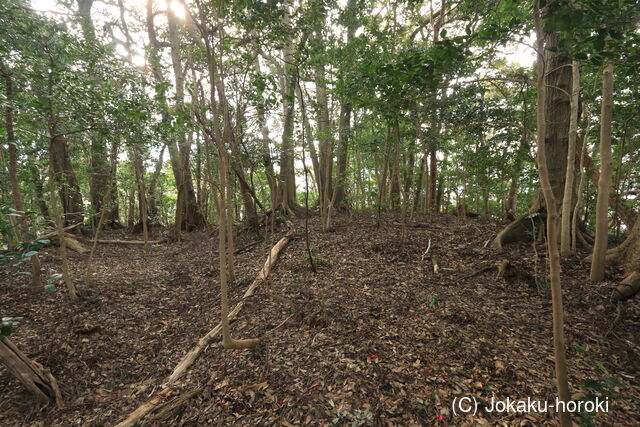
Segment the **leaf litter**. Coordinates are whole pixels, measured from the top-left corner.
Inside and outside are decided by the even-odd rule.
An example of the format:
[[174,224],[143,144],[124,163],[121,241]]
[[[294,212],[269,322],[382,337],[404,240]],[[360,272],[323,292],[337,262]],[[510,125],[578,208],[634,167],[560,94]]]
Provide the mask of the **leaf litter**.
[[[499,252],[487,245],[502,225],[481,219],[464,220],[448,216],[416,217],[406,227],[389,217],[378,230],[369,213],[338,216],[333,232],[320,233],[318,218],[311,219],[311,246],[318,273],[311,273],[303,236],[304,221],[296,221],[297,236],[284,251],[269,279],[260,287],[231,326],[236,337],[264,337],[259,347],[244,351],[223,350],[217,343],[211,345],[180,381],[161,408],[143,421],[149,425],[480,425],[556,425],[554,413],[454,414],[451,405],[456,397],[475,397],[482,406],[495,398],[551,400],[555,397],[551,327],[551,303],[545,279],[544,248],[533,249],[531,243],[514,244]],[[0,366],[0,424],[112,425],[159,391],[163,379],[190,348],[219,321],[218,272],[215,237],[206,233],[189,233],[184,241],[151,246],[147,254],[137,247],[100,245],[96,253],[92,277],[85,277],[87,255],[71,254],[72,273],[85,295],[78,307],[68,303],[64,291],[30,293],[28,279],[0,271],[4,314],[24,318],[11,337],[21,349],[52,371],[66,395],[67,408],[42,407]],[[626,303],[622,320],[611,329],[617,311],[607,300],[620,275],[612,274],[605,283],[593,286],[588,283],[588,265],[579,256],[562,262],[570,384],[575,398],[589,394],[584,385],[615,379],[610,411],[593,418],[598,425],[632,425],[640,423],[640,382],[637,375],[640,364],[640,305],[637,298]],[[236,247],[250,247],[236,257],[236,283],[231,289],[232,305],[256,276],[269,249],[285,231],[279,230],[255,244],[256,234],[240,232]],[[499,279],[493,266],[500,260],[507,259],[517,275]],[[57,268],[57,249],[47,248],[43,257],[44,268]]]

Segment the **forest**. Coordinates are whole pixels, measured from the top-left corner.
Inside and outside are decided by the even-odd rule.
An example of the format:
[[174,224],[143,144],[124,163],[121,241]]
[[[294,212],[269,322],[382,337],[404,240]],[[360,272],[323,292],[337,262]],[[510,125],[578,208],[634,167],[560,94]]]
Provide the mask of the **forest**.
[[134,425],[555,426],[640,426],[640,219],[640,91],[640,2],[629,0],[1,0],[0,13],[0,425]]

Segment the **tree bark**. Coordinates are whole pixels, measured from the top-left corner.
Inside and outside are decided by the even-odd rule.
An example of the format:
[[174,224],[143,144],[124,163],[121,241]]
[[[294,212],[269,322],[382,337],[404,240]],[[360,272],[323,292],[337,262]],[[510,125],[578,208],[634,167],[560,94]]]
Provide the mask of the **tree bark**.
[[62,211],[64,215],[64,223],[67,225],[79,222],[83,220],[83,206],[82,197],[77,179],[69,156],[67,142],[66,138],[62,135],[57,134],[57,127],[55,123],[55,118],[52,118],[50,128],[50,141],[49,148],[51,160],[51,165],[53,169],[53,179],[58,183],[59,191],[59,195],[62,202]]
[[[559,50],[560,34],[553,32],[549,32],[544,34],[546,47],[545,56],[545,66],[548,71],[545,77],[544,86],[548,89],[545,98],[545,108],[547,123],[544,141],[549,182],[554,196],[554,209],[558,212],[562,205],[565,184],[570,115],[570,99],[572,80],[571,61],[567,54]],[[547,214],[546,204],[541,191],[527,214],[519,217],[499,233],[492,243],[493,247],[500,248],[505,244],[517,241],[530,240],[532,236],[532,228],[543,224]],[[539,157],[537,163],[541,162]]]
[[588,119],[586,129],[584,135],[581,136],[582,141],[580,153],[579,172],[579,182],[576,197],[576,202],[573,210],[573,214],[571,220],[571,248],[574,253],[577,249],[577,243],[579,230],[578,226],[579,214],[583,204],[584,199],[583,192],[585,181],[585,171],[584,169],[585,157],[588,157],[587,147],[588,135],[590,128],[590,122]]
[[[179,166],[179,170],[174,172],[180,174],[180,180],[176,175],[176,182],[179,182],[178,191],[182,193],[182,197],[177,198],[183,203],[176,207],[176,217],[182,220],[176,225],[187,231],[196,228],[201,228],[206,225],[201,211],[196,199],[190,165],[190,144],[184,130],[178,130],[178,148],[169,144],[170,155],[180,157],[173,162]],[[187,123],[189,119],[184,103],[185,75],[182,63],[180,41],[180,35],[178,31],[178,23],[174,12],[170,8],[167,14],[168,24],[168,31],[171,61],[175,79],[175,114],[179,123]]]
[[286,44],[284,54],[285,60],[285,92],[282,100],[284,116],[283,120],[282,143],[280,163],[280,173],[278,186],[281,192],[280,197],[280,203],[285,211],[294,211],[297,205],[295,180],[294,157],[294,141],[293,137],[294,129],[294,109],[295,89],[297,85],[297,74],[293,68],[294,55],[291,43]]
[[604,66],[602,81],[602,101],[600,122],[600,147],[601,165],[600,178],[598,182],[598,191],[596,207],[596,231],[590,275],[591,282],[598,282],[604,280],[605,262],[608,239],[608,210],[612,171],[611,137],[612,127],[613,97],[613,66],[610,62]]
[[154,170],[150,180],[148,192],[149,208],[149,216],[153,224],[157,224],[160,223],[158,216],[158,211],[157,200],[158,196],[157,191],[157,185],[160,175],[162,171],[164,154],[167,144],[163,144],[156,162]]
[[148,211],[147,206],[148,206],[146,193],[144,179],[144,175],[142,158],[138,148],[135,145],[132,149],[133,155],[135,173],[138,190],[139,202],[139,209],[143,232],[143,237],[145,244],[145,248],[146,250],[148,239]]
[[44,197],[44,185],[43,180],[37,167],[33,166],[31,173],[33,174],[33,181],[34,189],[39,210],[43,218],[50,219],[49,210]]
[[[340,108],[338,138],[337,167],[337,177],[335,185],[335,208],[340,209],[345,209],[346,184],[347,180],[348,148],[349,141],[351,137],[351,126],[352,104],[346,99],[340,100]],[[347,18],[347,32],[346,49],[350,49],[350,44],[355,36],[355,32],[357,28],[356,16],[357,10],[357,0],[348,0],[346,10]],[[346,81],[341,83],[345,85]]]
[[394,154],[392,167],[390,197],[391,195],[391,209],[395,211],[400,208],[400,194],[401,190],[400,177],[400,164],[401,138],[399,122],[397,114],[393,122]]
[[[58,209],[58,204],[55,193],[55,186],[56,182],[54,178],[54,171],[53,167],[54,163],[53,159],[54,153],[50,150],[50,163],[49,167],[50,187],[50,193],[52,212],[55,222],[55,224],[60,246],[60,255],[62,266],[62,272],[63,280],[67,288],[69,298],[71,302],[76,302],[79,298],[77,290],[70,274],[68,262],[67,245],[67,239],[64,232],[64,226],[60,209]],[[80,218],[78,222],[82,222],[82,218]]]
[[[547,114],[552,112],[546,101],[545,70],[554,61],[546,62],[545,37],[542,25],[539,4],[539,0],[534,0],[534,19],[537,38],[536,46],[537,54],[537,80],[538,84],[537,103],[537,140],[538,168],[541,187],[547,210],[547,245],[549,260],[550,285],[552,296],[552,314],[555,369],[559,399],[566,405],[571,401],[571,395],[568,383],[564,330],[564,316],[560,273],[561,269],[557,235],[557,216],[558,208],[556,204],[546,156],[546,146]],[[571,427],[572,423],[570,412],[559,410],[561,427]]]
[[[5,125],[6,129],[9,158],[8,170],[12,194],[16,210],[21,213],[20,222],[20,228],[25,236],[29,231],[28,223],[24,209],[23,201],[17,175],[17,164],[18,160],[17,149],[17,145],[14,131],[13,110],[13,81],[9,71],[2,60],[0,58],[0,71],[4,77],[5,83],[6,106],[5,109]],[[32,285],[35,291],[41,285],[41,265],[38,254],[34,254],[30,259],[32,267]],[[20,240],[25,240],[23,236]]]
[[56,99],[54,75],[54,71],[57,67],[53,59],[50,59],[49,65],[47,95],[44,101],[47,105],[48,117],[49,154],[51,178],[58,183],[58,189],[62,204],[62,209],[65,224],[72,224],[83,220],[83,203],[79,185],[76,176],[68,151],[67,141],[64,133],[60,132],[57,113],[55,109],[54,99]]
[[[91,140],[90,147],[89,172],[89,198],[92,208],[91,222],[94,227],[97,225],[98,216],[103,210],[102,204],[104,197],[111,183],[110,168],[109,160],[104,137],[100,132],[93,131],[90,136]],[[92,20],[91,10],[95,0],[76,0],[78,7],[78,14],[80,18],[80,25],[85,43],[90,45],[96,43],[96,33],[94,24]],[[90,58],[89,65],[89,72],[93,74],[95,79],[95,60]],[[108,211],[110,223],[118,219],[112,217],[113,211]],[[101,83],[97,81],[98,86]]]
[[[319,193],[319,199],[321,222],[323,231],[328,231],[331,227],[331,213],[334,197],[335,196],[332,179],[333,175],[333,147],[334,145],[329,112],[329,103],[324,65],[322,57],[318,58],[314,67],[316,90],[316,98],[317,114],[316,118],[317,126],[317,137],[319,144],[318,148],[319,154],[319,173],[316,175],[321,179],[317,182]],[[315,27],[316,44],[324,51],[324,41],[322,37],[322,33],[326,18],[326,14],[323,6],[319,3],[315,3],[319,9]],[[296,76],[296,84],[298,84],[300,76]]]
[[426,177],[426,169],[427,167],[426,156],[422,155],[420,162],[420,170],[419,177],[416,184],[416,190],[414,198],[413,212],[417,212],[420,206],[422,194],[422,186],[424,181]]
[[565,184],[562,204],[561,227],[561,256],[565,257],[571,255],[571,240],[570,231],[572,208],[572,198],[574,191],[575,159],[577,132],[580,85],[579,62],[574,60],[572,63],[572,88],[570,106],[570,119],[567,158],[567,162],[565,178]]

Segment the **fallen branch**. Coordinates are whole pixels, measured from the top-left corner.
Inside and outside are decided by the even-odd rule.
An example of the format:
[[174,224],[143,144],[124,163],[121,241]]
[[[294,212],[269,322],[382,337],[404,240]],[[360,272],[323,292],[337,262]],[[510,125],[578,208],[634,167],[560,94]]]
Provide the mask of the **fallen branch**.
[[175,416],[176,414],[184,404],[204,390],[201,386],[200,388],[186,392],[175,398],[170,401],[162,406],[153,417],[153,420],[158,421],[167,421],[171,417]]
[[[99,239],[97,240],[90,240],[91,243],[95,242],[103,244],[123,244],[144,245],[145,241],[135,240],[109,240]],[[167,241],[167,239],[161,239],[157,240],[150,240],[146,242],[146,244],[158,244],[163,243]]]
[[293,313],[290,315],[283,321],[275,327],[269,330],[264,334],[267,335],[268,335],[273,333],[279,329],[287,323],[287,321],[291,319],[296,313]]
[[409,228],[426,229],[438,229],[439,227],[424,223],[403,224],[398,221],[395,220],[390,223],[390,225]]
[[489,271],[497,267],[495,266],[497,265],[489,265],[491,266],[486,266],[473,272],[467,274],[460,277],[459,279],[461,280],[470,278],[480,274],[484,272]]
[[45,403],[53,400],[59,408],[64,407],[62,396],[56,380],[47,368],[46,370],[42,365],[27,357],[23,352],[18,349],[8,337],[2,337],[0,340],[0,360],[13,375],[20,380],[20,382],[40,400]]
[[[199,340],[195,347],[190,350],[175,367],[171,375],[168,377],[163,385],[164,389],[155,396],[140,406],[125,419],[116,425],[116,427],[131,427],[136,425],[139,421],[158,407],[164,396],[168,395],[171,387],[187,370],[196,360],[213,338],[217,336],[222,330],[222,326],[220,322],[211,330]],[[235,318],[245,304],[246,299],[250,297],[254,294],[257,287],[267,278],[276,262],[280,253],[290,240],[294,233],[294,229],[291,223],[288,223],[289,227],[289,232],[272,247],[262,268],[239,302],[232,311],[228,314],[229,320]]]
[[[38,237],[37,240],[43,239],[47,239],[54,236],[58,234],[58,230],[51,232]],[[83,224],[83,222],[82,221],[77,223],[63,228],[63,231],[68,231],[74,229]]]
[[429,239],[427,248],[423,254],[421,258],[422,263],[423,262],[429,251],[431,247],[431,239]]

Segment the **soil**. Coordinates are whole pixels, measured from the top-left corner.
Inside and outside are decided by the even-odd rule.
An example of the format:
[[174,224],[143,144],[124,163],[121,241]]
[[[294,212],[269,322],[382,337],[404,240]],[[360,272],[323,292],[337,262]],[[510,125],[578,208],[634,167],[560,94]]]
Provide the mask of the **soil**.
[[[245,351],[223,350],[216,340],[179,381],[162,408],[143,421],[150,425],[481,425],[556,425],[555,413],[453,413],[454,398],[475,397],[481,407],[493,399],[532,399],[553,401],[555,395],[550,300],[543,247],[525,243],[506,246],[501,252],[491,248],[489,242],[504,225],[480,219],[464,219],[448,216],[412,218],[407,227],[388,217],[378,230],[370,212],[337,217],[334,231],[322,234],[317,217],[310,220],[310,238],[317,274],[311,271],[305,245],[303,220],[295,221],[296,236],[284,250],[268,281],[262,284],[231,325],[236,338],[264,338],[258,347]],[[62,283],[51,293],[30,290],[29,278],[5,268],[0,273],[1,315],[24,318],[11,337],[20,349],[52,371],[65,395],[66,408],[43,407],[0,366],[0,425],[113,425],[156,393],[166,377],[196,341],[219,323],[217,240],[214,233],[193,232],[181,242],[154,244],[146,253],[141,246],[98,244],[92,269],[88,267],[88,255],[71,254],[72,274],[84,296],[77,306],[68,302]],[[622,273],[611,271],[605,283],[590,285],[584,253],[563,262],[562,278],[565,298],[567,354],[571,389],[576,399],[590,393],[609,398],[609,412],[594,416],[596,425],[640,425],[640,298],[636,297],[617,309],[608,299]],[[282,227],[236,257],[236,282],[231,291],[232,307],[258,273],[270,248],[287,231]],[[43,249],[42,260],[48,273],[60,271],[57,247]],[[246,230],[238,235],[236,247],[245,247],[259,238]],[[114,230],[103,237],[110,239],[140,239]],[[506,259],[511,266],[498,278],[496,264]]]

